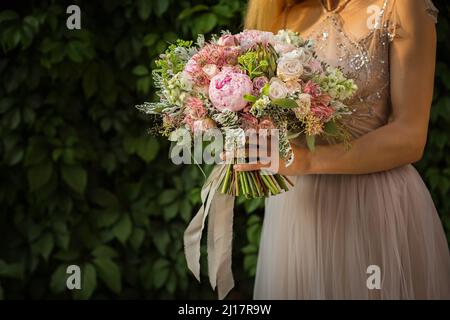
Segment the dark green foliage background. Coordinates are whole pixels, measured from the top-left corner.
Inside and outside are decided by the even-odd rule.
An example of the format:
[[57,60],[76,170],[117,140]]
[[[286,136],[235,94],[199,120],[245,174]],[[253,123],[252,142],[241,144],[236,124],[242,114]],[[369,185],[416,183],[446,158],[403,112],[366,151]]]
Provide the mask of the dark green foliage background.
[[[178,37],[189,39],[200,33],[216,32],[221,29],[240,30],[246,0],[168,0],[48,1],[3,1],[0,7],[0,298],[214,298],[204,273],[202,284],[198,284],[187,270],[182,249],[182,234],[187,224],[199,206],[199,192],[204,178],[196,166],[173,166],[168,159],[168,143],[145,134],[149,124],[132,106],[152,98],[151,68],[153,59]],[[450,65],[447,59],[450,48],[448,43],[450,6],[446,0],[436,1],[441,11],[439,30],[439,61],[437,67],[436,95],[432,115],[428,147],[424,158],[417,166],[429,187],[447,230],[450,230],[450,202],[448,198],[450,187],[449,129],[450,125]],[[250,298],[251,294],[262,215],[262,203],[239,201],[236,213],[233,266],[237,285],[231,298]],[[66,27],[66,6],[73,3],[80,5],[82,12],[82,30],[69,32]],[[82,290],[65,290],[66,268],[71,263],[82,267]],[[208,269],[203,259],[202,271]]]

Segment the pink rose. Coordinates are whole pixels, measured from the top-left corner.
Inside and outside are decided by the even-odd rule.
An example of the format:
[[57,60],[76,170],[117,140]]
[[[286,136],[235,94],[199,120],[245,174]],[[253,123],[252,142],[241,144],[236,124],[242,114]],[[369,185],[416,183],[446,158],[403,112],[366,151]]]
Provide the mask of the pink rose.
[[277,128],[275,126],[271,120],[267,118],[266,118],[262,120],[261,120],[259,124],[259,129],[265,130],[269,130]]
[[223,52],[224,56],[225,64],[232,65],[236,65],[238,61],[238,59],[240,52],[240,48],[238,47],[224,47]]
[[238,45],[238,41],[234,35],[226,34],[220,37],[218,41],[218,44],[222,46],[236,46]]
[[264,87],[269,81],[267,77],[263,76],[261,76],[253,79],[253,86],[255,95],[259,95]]
[[255,131],[258,127],[258,120],[252,115],[247,113],[243,113],[240,118],[242,126],[244,130],[253,129],[255,129]]
[[321,63],[320,61],[316,59],[312,59],[308,65],[308,72],[313,74],[314,73],[321,73],[323,72],[323,68]]
[[244,98],[244,96],[252,93],[253,88],[253,84],[251,80],[246,74],[231,72],[228,70],[224,70],[210,80],[211,82],[209,88],[209,96],[212,103],[215,108],[221,111],[225,109],[235,112],[242,110],[247,104],[247,102]]

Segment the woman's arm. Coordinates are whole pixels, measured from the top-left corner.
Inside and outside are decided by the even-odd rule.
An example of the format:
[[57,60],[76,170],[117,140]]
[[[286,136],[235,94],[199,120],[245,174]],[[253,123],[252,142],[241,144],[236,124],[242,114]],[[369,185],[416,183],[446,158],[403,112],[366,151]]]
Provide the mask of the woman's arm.
[[[434,84],[436,41],[436,34],[433,20],[429,17],[425,9],[424,1],[398,1],[397,6],[398,17],[402,23],[402,36],[394,40],[391,45],[390,54],[391,95],[392,109],[391,121],[386,125],[367,134],[353,141],[351,148],[347,148],[342,144],[322,146],[317,146],[314,152],[299,148],[295,148],[296,160],[288,169],[282,166],[278,172],[289,175],[316,174],[362,174],[383,171],[418,161],[422,156],[427,138],[428,124]],[[240,165],[235,169],[244,171],[257,169],[260,165],[252,165]]]

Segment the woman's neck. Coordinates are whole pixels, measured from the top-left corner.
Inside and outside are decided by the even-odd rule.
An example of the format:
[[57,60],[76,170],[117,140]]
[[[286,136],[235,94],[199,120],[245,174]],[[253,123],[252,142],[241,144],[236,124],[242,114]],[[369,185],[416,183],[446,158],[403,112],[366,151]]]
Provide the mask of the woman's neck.
[[338,0],[320,0],[325,8],[329,11],[332,11],[338,8],[340,1]]

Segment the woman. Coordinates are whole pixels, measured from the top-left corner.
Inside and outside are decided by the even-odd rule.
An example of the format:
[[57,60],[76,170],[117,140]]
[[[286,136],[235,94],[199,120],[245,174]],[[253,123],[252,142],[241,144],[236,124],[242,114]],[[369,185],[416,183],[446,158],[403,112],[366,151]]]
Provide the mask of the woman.
[[[355,112],[346,123],[353,138],[351,149],[339,144],[318,146],[314,152],[310,152],[300,144],[294,147],[297,161],[288,168],[282,166],[278,172],[295,177],[295,188],[288,193],[268,199],[261,241],[254,292],[255,299],[450,299],[450,258],[448,246],[441,223],[427,188],[411,164],[421,159],[426,142],[434,78],[436,41],[435,26],[437,11],[430,0],[310,0],[300,1],[252,0],[249,5],[246,28],[272,31],[287,28],[314,39],[321,58],[334,66],[339,66],[356,80],[359,87],[357,96],[350,104]],[[241,171],[258,169],[260,165],[243,164],[235,167]]]

